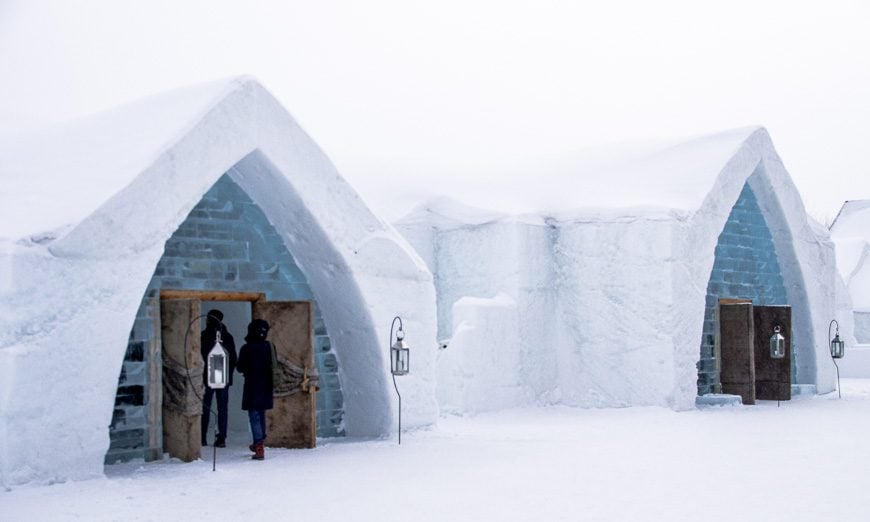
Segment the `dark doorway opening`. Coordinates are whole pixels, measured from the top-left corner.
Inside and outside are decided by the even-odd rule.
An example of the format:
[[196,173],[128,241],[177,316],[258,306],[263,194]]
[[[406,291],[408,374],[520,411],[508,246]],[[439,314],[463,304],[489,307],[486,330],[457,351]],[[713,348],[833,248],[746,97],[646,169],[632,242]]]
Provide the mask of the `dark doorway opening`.
[[[267,320],[272,326],[269,337],[276,350],[276,357],[282,370],[305,377],[297,386],[276,396],[274,409],[267,416],[267,445],[273,447],[310,448],[316,446],[316,375],[313,346],[312,305],[309,301],[266,301],[263,293],[162,290],[160,294],[161,342],[163,359],[162,404],[163,450],[172,457],[187,461],[200,458],[202,449],[201,419],[203,390],[202,379],[203,364],[200,348],[200,331],[204,326],[203,317],[211,308],[224,312],[224,322],[235,338],[237,351],[244,344],[247,322],[256,318]],[[246,413],[241,410],[241,396],[244,378],[237,373],[230,394],[228,431],[229,441],[246,446],[250,438]],[[213,414],[211,422],[217,422]]]
[[[744,404],[755,404],[756,400],[787,400],[791,398],[792,343],[791,306],[754,306],[751,300],[724,299],[719,301],[717,312],[719,329],[717,338],[716,355],[719,360],[721,389],[722,393],[740,395]],[[777,327],[785,340],[785,357],[778,359],[771,356],[770,339]]]

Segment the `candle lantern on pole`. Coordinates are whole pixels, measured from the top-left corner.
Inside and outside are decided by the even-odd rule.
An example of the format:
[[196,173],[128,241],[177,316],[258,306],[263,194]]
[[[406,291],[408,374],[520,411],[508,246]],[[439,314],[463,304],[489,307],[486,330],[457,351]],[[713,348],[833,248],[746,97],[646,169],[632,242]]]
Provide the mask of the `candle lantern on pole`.
[[226,387],[228,383],[229,373],[229,362],[227,353],[222,343],[220,329],[216,333],[216,339],[214,345],[207,355],[207,384],[209,388],[216,389],[222,389]]
[[[401,396],[397,386],[395,376],[408,375],[410,368],[410,363],[409,359],[410,347],[404,340],[404,332],[401,318],[397,315],[393,320],[391,325],[389,350],[391,365],[391,372],[394,385],[398,398],[398,443],[401,444]],[[393,343],[395,323],[398,322],[399,326],[397,331],[395,331],[395,341]]]
[[[836,359],[840,359],[844,357],[845,349],[845,344],[839,336],[839,325],[835,318],[829,324],[828,336],[831,356],[837,372],[837,383],[838,397],[841,398],[840,379],[838,364],[837,364]],[[831,339],[831,327],[836,325],[835,335],[833,339]]]
[[404,340],[404,332],[401,327],[396,333],[396,341],[391,347],[391,370],[393,375],[405,375],[409,373],[409,346]]
[[[780,326],[776,325],[774,329],[774,333],[770,339],[770,357],[773,359],[781,359],[785,357],[786,350],[785,349],[785,337],[779,332],[781,331]],[[779,370],[776,385],[777,406],[780,407],[780,393],[781,383],[779,378],[780,372]]]

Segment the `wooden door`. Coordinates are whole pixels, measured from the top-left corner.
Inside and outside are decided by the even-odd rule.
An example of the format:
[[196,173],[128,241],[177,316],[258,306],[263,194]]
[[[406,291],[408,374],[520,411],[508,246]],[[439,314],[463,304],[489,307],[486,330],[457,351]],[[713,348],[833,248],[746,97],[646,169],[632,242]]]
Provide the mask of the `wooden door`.
[[[756,398],[762,400],[790,400],[791,396],[791,308],[787,306],[753,306],[753,319],[755,331],[754,353]],[[784,357],[780,359],[773,359],[770,355],[770,338],[773,334],[776,326],[780,326],[780,333],[785,339],[786,352]]]
[[[201,446],[201,398],[203,394],[202,376],[203,366],[200,348],[199,321],[193,327],[190,323],[200,316],[200,300],[162,300],[160,304],[161,314],[161,328],[163,363],[163,393],[162,408],[163,430],[163,450],[171,456],[187,462],[200,458]],[[187,335],[188,327],[195,329]],[[185,337],[187,333],[186,348],[185,353]]]
[[[308,373],[315,371],[313,344],[311,303],[306,301],[292,302],[256,302],[252,304],[252,318],[266,320],[270,326],[268,338],[276,348],[279,362],[283,370]],[[305,389],[296,387],[288,394],[281,394],[275,397],[273,409],[267,412],[267,446],[291,448],[313,448],[316,444],[316,389],[312,386]]]
[[722,300],[719,304],[718,312],[720,353],[720,377],[722,393],[740,395],[744,404],[754,404],[756,399],[754,353],[755,349],[754,338],[753,305],[750,301]]

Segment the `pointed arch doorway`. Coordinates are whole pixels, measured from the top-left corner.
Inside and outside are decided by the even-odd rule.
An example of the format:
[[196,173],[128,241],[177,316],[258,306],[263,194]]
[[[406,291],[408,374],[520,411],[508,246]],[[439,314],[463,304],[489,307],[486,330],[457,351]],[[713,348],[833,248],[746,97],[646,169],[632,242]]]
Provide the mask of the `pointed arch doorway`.
[[[248,323],[253,316],[252,303],[306,301],[310,303],[315,362],[320,376],[316,415],[317,437],[343,437],[345,410],[337,347],[327,323],[341,324],[341,318],[333,312],[340,297],[334,289],[344,287],[340,278],[331,279],[318,290],[308,277],[319,272],[305,271],[288,247],[288,241],[276,228],[264,212],[229,175],[224,175],[205,194],[167,241],[145,293],[133,324],[119,377],[112,421],[109,428],[110,446],[105,459],[106,464],[141,458],[147,461],[160,459],[164,456],[162,417],[162,338],[161,303],[166,304],[173,291],[194,292],[173,297],[199,299],[202,303],[241,306],[245,309],[239,324],[231,331],[241,347]],[[245,419],[238,428],[247,434],[247,423]],[[183,410],[191,414],[198,413],[188,404]],[[296,250],[304,254],[309,252],[298,245]],[[241,385],[233,385],[235,393],[240,393]],[[230,429],[235,421],[231,415]]]
[[[724,224],[715,246],[714,261],[708,281],[705,313],[698,371],[698,395],[723,392],[741,395],[745,403],[751,404],[756,399],[790,398],[790,386],[808,378],[811,372],[807,372],[813,361],[812,347],[806,343],[809,311],[800,273],[793,268],[797,263],[788,230],[782,223],[781,213],[772,202],[773,196],[765,191],[764,165],[760,163],[745,183]],[[767,351],[765,346],[773,332],[773,322],[780,323],[787,336],[788,352],[784,362],[790,366],[784,371],[778,371],[782,362],[759,361]],[[764,383],[759,383],[754,371],[762,368]],[[755,396],[757,383],[762,395]]]

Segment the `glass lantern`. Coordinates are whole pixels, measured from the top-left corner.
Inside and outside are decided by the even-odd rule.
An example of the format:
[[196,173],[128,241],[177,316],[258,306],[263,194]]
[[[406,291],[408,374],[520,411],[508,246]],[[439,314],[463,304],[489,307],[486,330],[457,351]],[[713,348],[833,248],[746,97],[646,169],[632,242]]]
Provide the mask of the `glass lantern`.
[[228,383],[229,373],[229,363],[227,353],[222,344],[220,335],[220,331],[216,331],[216,340],[214,345],[207,355],[207,383],[209,388],[216,389],[222,389],[226,387]]
[[780,326],[776,326],[774,329],[774,333],[770,339],[770,356],[774,359],[780,359],[785,357],[785,338],[780,333]]
[[402,329],[399,329],[396,333],[397,340],[391,347],[391,369],[393,375],[405,375],[409,373],[409,345],[404,342],[404,333]]
[[834,338],[830,343],[831,355],[833,359],[839,359],[844,357],[845,345],[844,341],[841,340],[837,331]]

